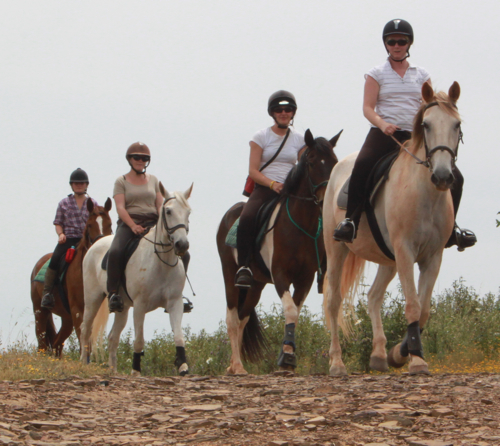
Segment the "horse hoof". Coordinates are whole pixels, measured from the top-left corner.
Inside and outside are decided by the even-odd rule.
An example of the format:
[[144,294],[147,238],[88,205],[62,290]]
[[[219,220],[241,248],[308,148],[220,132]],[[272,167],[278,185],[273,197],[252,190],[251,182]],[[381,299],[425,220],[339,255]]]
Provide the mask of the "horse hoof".
[[226,375],[241,376],[248,375],[248,373],[244,368],[240,368],[237,370],[233,370],[232,366],[231,366],[226,369]]
[[184,376],[188,374],[189,371],[187,363],[183,363],[179,368],[179,374],[180,376]]
[[389,365],[394,368],[399,368],[403,367],[406,363],[408,358],[406,357],[401,356],[400,352],[400,348],[401,344],[397,344],[396,346],[392,347],[388,354],[387,360],[388,364]]
[[369,365],[371,369],[381,372],[387,372],[388,370],[388,363],[386,358],[376,357],[372,357],[371,356]]
[[131,374],[131,376],[135,377],[139,377],[141,376],[141,372],[136,370],[132,369]]
[[409,374],[412,375],[430,375],[430,372],[428,368],[428,364],[421,358],[417,356],[411,355],[410,363],[409,368]]
[[330,376],[345,376],[348,374],[344,365],[341,366],[331,366],[329,372]]
[[279,369],[281,371],[286,371],[293,372],[294,374],[295,368],[296,367],[291,366],[283,365],[285,366],[280,366]]

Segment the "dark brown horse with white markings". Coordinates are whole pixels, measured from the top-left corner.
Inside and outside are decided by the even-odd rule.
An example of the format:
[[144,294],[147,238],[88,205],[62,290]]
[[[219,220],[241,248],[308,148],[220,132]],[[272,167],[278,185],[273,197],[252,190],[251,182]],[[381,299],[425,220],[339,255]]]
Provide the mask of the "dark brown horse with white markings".
[[[267,344],[255,310],[263,289],[267,283],[274,283],[277,292],[283,303],[285,318],[285,336],[278,364],[282,368],[288,369],[296,367],[294,330],[298,322],[299,313],[313,283],[315,273],[321,268],[325,252],[322,237],[322,201],[331,171],[337,162],[333,149],[339,137],[340,133],[329,141],[323,138],[314,139],[309,129],[305,135],[305,141],[308,147],[297,164],[288,175],[277,205],[267,226],[267,232],[259,252],[255,254],[251,266],[254,282],[250,289],[239,290],[234,284],[234,278],[238,268],[236,250],[225,243],[228,232],[241,213],[244,203],[237,203],[224,216],[217,232],[217,244],[224,276],[227,304],[227,325],[232,351],[231,363],[227,370],[227,374],[243,374],[247,373],[242,364],[241,355],[252,361],[260,359]],[[294,287],[293,296],[290,291],[290,284]]]
[[[44,283],[35,280],[36,275],[43,266],[51,257],[52,253],[44,255],[36,264],[31,274],[31,296],[35,318],[35,325],[38,344],[38,349],[42,351],[54,351],[56,358],[61,356],[64,343],[71,333],[74,327],[79,340],[80,336],[80,327],[83,317],[84,304],[83,291],[82,264],[84,256],[92,244],[102,236],[112,234],[112,225],[109,213],[113,203],[108,197],[104,207],[100,206],[96,208],[91,199],[87,200],[87,207],[89,211],[89,216],[84,230],[84,234],[76,250],[75,255],[67,270],[62,284],[68,301],[69,313],[61,298],[58,287],[54,286],[55,307],[51,310],[41,308],[41,302]],[[52,314],[61,317],[61,328],[56,332]]]

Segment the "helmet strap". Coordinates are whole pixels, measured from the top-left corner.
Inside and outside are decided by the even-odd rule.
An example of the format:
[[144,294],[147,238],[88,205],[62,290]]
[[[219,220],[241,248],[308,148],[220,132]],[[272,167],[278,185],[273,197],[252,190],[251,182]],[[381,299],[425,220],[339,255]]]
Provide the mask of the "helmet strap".
[[146,174],[146,170],[150,163],[149,161],[145,166],[143,171],[136,170],[132,165],[132,164],[129,159],[129,166],[130,164],[131,169],[139,175],[144,174],[144,175]]
[[283,129],[287,129],[290,127],[288,126],[293,126],[293,124],[295,113],[294,114],[291,120],[289,125],[285,125],[279,124],[274,115],[272,116],[278,128]]

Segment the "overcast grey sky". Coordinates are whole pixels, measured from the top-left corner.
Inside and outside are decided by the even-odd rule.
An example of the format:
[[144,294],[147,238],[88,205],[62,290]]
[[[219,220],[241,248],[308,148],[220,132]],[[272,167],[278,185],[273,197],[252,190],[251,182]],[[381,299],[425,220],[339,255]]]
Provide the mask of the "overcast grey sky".
[[[111,195],[115,178],[128,170],[124,156],[127,146],[140,139],[152,149],[152,162],[148,172],[156,175],[169,190],[184,190],[194,181],[190,237],[192,260],[189,274],[196,293],[194,311],[183,319],[196,332],[203,328],[212,332],[225,317],[225,295],[214,235],[221,217],[232,204],[240,200],[248,165],[249,140],[256,131],[272,124],[265,109],[269,95],[280,88],[294,92],[299,105],[295,126],[300,132],[310,128],[314,135],[329,137],[344,129],[336,149],[339,159],[360,148],[369,128],[361,109],[365,73],[386,58],[380,33],[387,20],[402,17],[412,23],[416,36],[409,61],[430,71],[434,87],[447,90],[455,79],[462,87],[459,109],[463,118],[464,143],[457,162],[466,180],[458,223],[477,232],[479,244],[463,253],[446,249],[435,291],[441,291],[461,276],[481,293],[498,291],[500,283],[498,268],[500,230],[495,228],[499,189],[498,112],[500,94],[498,54],[500,5],[498,1],[308,1],[291,0],[239,2],[231,1],[21,1],[0,3],[1,79],[0,124],[3,156],[0,235],[1,291],[0,339],[4,345],[17,339],[23,333],[35,340],[28,278],[36,261],[44,254],[53,250],[57,241],[52,223],[58,201],[69,193],[68,175],[79,166],[90,175],[89,193],[101,204]],[[150,340],[155,330],[170,330],[167,315],[158,310],[146,316],[146,337]],[[315,312],[320,312],[322,298],[312,289],[306,304]],[[261,299],[265,308],[280,301],[270,285]],[[371,265],[369,277],[376,271]]]

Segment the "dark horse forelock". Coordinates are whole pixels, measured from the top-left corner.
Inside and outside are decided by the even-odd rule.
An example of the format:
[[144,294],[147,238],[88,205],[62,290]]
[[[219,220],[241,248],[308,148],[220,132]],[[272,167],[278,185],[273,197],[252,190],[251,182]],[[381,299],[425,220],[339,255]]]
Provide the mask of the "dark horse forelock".
[[296,193],[301,181],[306,174],[306,170],[308,165],[308,154],[313,150],[317,151],[318,155],[322,155],[336,158],[333,152],[331,143],[326,139],[322,137],[319,137],[314,140],[314,144],[306,149],[302,155],[299,161],[290,171],[284,183],[282,195],[292,194]]

